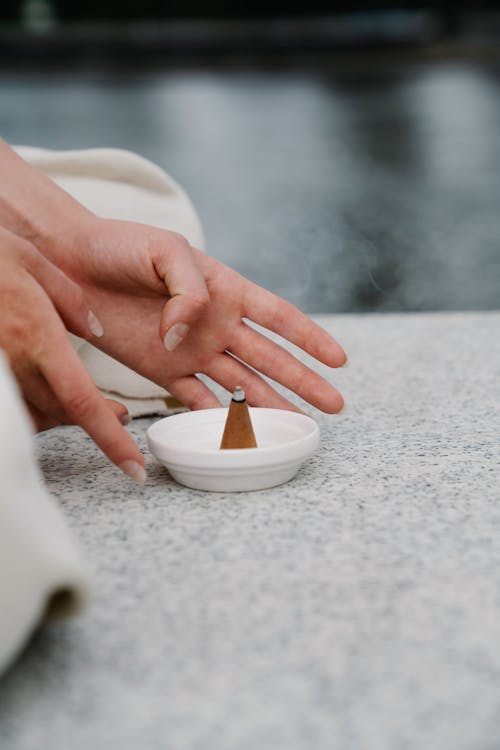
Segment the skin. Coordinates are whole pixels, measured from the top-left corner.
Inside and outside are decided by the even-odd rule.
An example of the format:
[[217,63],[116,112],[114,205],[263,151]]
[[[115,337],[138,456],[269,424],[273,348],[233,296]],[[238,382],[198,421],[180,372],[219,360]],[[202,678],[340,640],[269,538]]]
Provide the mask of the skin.
[[26,164],[0,140],[0,163],[7,178],[0,187],[0,292],[0,347],[5,349],[24,396],[39,428],[66,421],[81,425],[114,463],[136,479],[144,479],[144,459],[118,420],[124,417],[119,405],[106,403],[69,345],[64,329],[89,339],[88,310],[98,317],[105,333],[91,343],[163,387],[192,409],[219,407],[218,399],[197,376],[203,373],[230,391],[241,385],[252,405],[298,410],[261,377],[270,377],[322,411],[336,414],[344,405],[339,391],[285,349],[252,327],[252,323],[276,333],[330,368],[344,365],[347,357],[339,344],[299,310],[193,247],[179,234],[139,224],[96,217],[43,175]]
[[41,254],[28,242],[0,227],[0,346],[6,353],[36,427],[40,429],[61,423],[76,423],[81,425],[115,464],[119,465],[128,460],[142,461],[142,456],[120,422],[127,416],[127,409],[117,402],[105,401],[93,383],[70,344],[66,331],[70,331],[88,340],[93,338],[88,322],[89,309],[80,288]]
[[[265,375],[291,390],[315,407],[329,413],[339,412],[343,404],[342,397],[333,386],[283,348],[249,326],[248,320],[277,333],[326,365],[337,367],[345,363],[346,357],[342,348],[322,329],[292,305],[249,281],[231,269],[198,250],[185,246],[183,252],[190,255],[206,284],[208,298],[198,295],[196,316],[181,307],[181,300],[166,300],[166,289],[159,281],[157,253],[172,241],[171,233],[131,223],[92,218],[85,239],[81,251],[71,255],[79,261],[66,266],[68,272],[80,285],[93,309],[97,310],[106,332],[97,346],[168,390],[192,409],[208,408],[220,405],[213,393],[197,378],[196,373],[204,373],[230,391],[238,385],[243,386],[250,404],[278,408],[297,409],[274,390],[260,375]],[[167,352],[162,343],[167,317],[170,321],[190,323],[189,333],[173,352]],[[180,237],[173,235],[176,253]]]

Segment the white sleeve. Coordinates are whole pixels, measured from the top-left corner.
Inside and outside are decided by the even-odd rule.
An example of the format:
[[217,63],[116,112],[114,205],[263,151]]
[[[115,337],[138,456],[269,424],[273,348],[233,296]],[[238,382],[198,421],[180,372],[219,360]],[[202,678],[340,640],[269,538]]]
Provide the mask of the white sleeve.
[[4,354],[0,350],[0,672],[7,667],[19,652],[35,628],[46,618],[67,616],[81,610],[88,598],[89,576],[79,551],[58,506],[45,490],[34,454],[32,426]]

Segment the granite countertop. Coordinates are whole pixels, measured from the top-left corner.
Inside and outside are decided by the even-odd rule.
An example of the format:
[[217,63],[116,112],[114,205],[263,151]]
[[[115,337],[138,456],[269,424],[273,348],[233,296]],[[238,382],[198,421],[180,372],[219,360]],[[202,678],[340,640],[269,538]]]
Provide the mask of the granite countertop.
[[[224,495],[189,490],[178,485],[148,456],[149,480],[138,489],[109,465],[89,439],[76,428],[59,428],[37,438],[39,456],[49,489],[59,500],[95,572],[95,597],[91,609],[79,619],[43,628],[0,683],[0,748],[7,750],[160,750],[443,750],[492,750],[500,744],[500,313],[349,316],[318,318],[346,346],[351,366],[329,375],[343,391],[348,407],[337,417],[316,414],[323,435],[319,451],[290,484],[259,492]],[[130,428],[143,448],[148,420],[141,419]]]

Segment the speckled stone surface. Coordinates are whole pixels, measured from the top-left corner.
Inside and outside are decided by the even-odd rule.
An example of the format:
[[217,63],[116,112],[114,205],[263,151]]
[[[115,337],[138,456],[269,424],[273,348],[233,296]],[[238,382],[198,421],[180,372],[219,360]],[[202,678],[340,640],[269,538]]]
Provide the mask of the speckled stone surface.
[[[500,313],[340,316],[319,319],[337,336],[350,354],[350,367],[331,375],[344,393],[349,407],[339,417],[317,416],[323,433],[320,450],[291,483],[271,490],[233,495],[211,494],[183,489],[149,458],[149,481],[139,489],[108,466],[88,438],[74,428],[60,428],[38,438],[39,455],[49,488],[58,497],[95,570],[95,602],[85,617],[42,630],[0,683],[0,748],[7,750],[159,750],[443,750],[494,750],[500,741]],[[143,447],[148,420],[138,420],[131,429]]]

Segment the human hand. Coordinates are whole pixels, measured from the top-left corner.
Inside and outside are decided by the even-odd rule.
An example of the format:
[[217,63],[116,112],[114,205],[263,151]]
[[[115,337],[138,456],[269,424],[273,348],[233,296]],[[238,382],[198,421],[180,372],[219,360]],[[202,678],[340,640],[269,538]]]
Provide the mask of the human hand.
[[[314,406],[328,413],[338,412],[344,404],[341,395],[329,382],[282,347],[248,325],[249,320],[282,336],[320,362],[332,367],[342,366],[346,359],[343,349],[321,328],[290,304],[261,288],[207,255],[188,246],[185,240],[170,232],[129,222],[93,218],[83,225],[77,240],[62,262],[70,275],[84,288],[86,297],[103,322],[106,334],[95,344],[104,351],[165,388],[192,409],[207,408],[220,405],[215,396],[196,376],[201,372],[232,392],[237,385],[243,386],[250,404],[270,407],[296,409],[289,401],[275,391],[262,376],[266,376],[289,389]],[[167,351],[162,343],[167,327],[164,320],[189,325],[189,330],[173,351]],[[172,290],[168,279],[176,277],[176,285]],[[183,278],[187,278],[191,285],[183,284]]]
[[39,253],[32,244],[0,227],[0,346],[6,353],[36,427],[41,430],[58,423],[73,423],[81,425],[115,464],[138,481],[144,478],[144,459],[129,434],[123,428],[119,420],[126,420],[127,409],[116,402],[106,402],[96,388],[68,340],[66,329],[84,338],[93,340],[102,333],[100,323],[87,306],[80,287]]
[[[215,396],[196,376],[203,372],[232,392],[237,384],[244,386],[250,404],[283,408],[297,408],[277,393],[258,373],[270,377],[320,409],[332,413],[339,411],[344,403],[338,391],[312,369],[245,323],[247,319],[283,336],[318,360],[334,368],[346,362],[343,350],[326,332],[289,304],[248,281],[230,269],[190,247],[180,235],[138,224],[98,219],[45,176],[33,169],[0,140],[0,162],[5,179],[0,187],[0,225],[28,241],[78,284],[105,325],[105,335],[92,343],[165,388],[193,409],[219,405]],[[58,311],[67,327],[83,337],[90,336],[84,322],[72,320],[71,305],[57,304],[57,285],[45,284],[25,266],[16,295],[16,285],[1,286],[8,275],[3,275],[0,289],[7,297],[6,309],[12,308],[27,325],[16,328],[11,312],[0,324],[0,344],[11,353],[24,392],[39,426],[73,420],[82,425],[116,463],[125,446],[123,434],[111,429],[106,407],[67,341]],[[124,460],[140,472],[143,462],[134,446],[135,456]],[[32,298],[38,298],[42,317],[34,316]],[[8,329],[19,330],[19,341],[11,341]],[[13,240],[8,233],[0,238],[7,247]],[[60,360],[62,368],[53,367]]]

